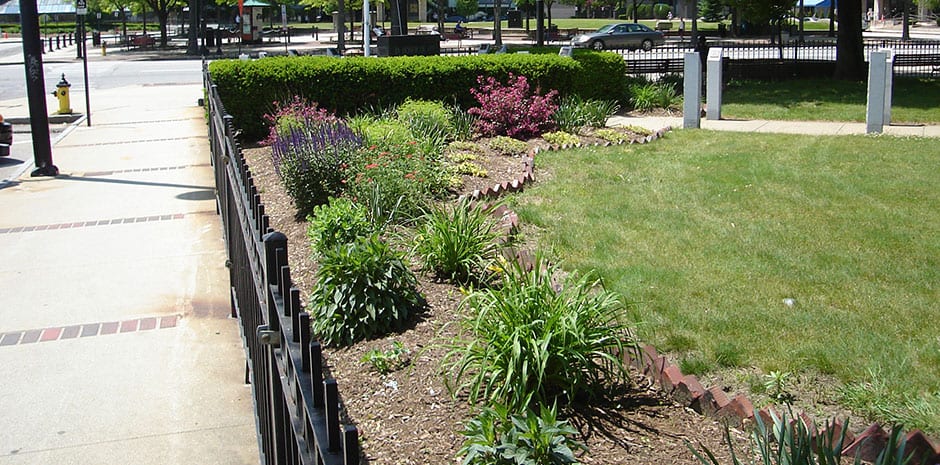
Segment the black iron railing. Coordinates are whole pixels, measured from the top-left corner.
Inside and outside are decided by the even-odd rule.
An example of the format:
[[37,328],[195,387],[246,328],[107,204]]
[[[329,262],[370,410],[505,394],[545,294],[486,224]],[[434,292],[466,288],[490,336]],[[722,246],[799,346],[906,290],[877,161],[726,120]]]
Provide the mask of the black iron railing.
[[[800,41],[795,38],[772,44],[766,41],[747,41],[706,38],[707,48],[723,47],[723,56],[732,70],[729,78],[752,76],[754,68],[760,68],[763,74],[784,78],[801,74],[798,70],[817,70],[825,75],[834,65],[837,53],[835,39],[816,39]],[[895,76],[925,77],[940,77],[940,41],[926,40],[866,39],[863,43],[866,58],[871,51],[890,48],[898,59],[894,70]],[[652,74],[681,73],[683,56],[686,52],[705,51],[703,47],[695,48],[688,42],[671,42],[648,51],[636,50],[612,50],[625,58],[629,74]],[[743,70],[738,77],[733,70]]]
[[269,219],[236,138],[231,116],[226,113],[205,63],[203,69],[212,163],[217,187],[217,209],[222,218],[230,273],[232,316],[238,318],[246,354],[246,380],[252,387],[261,463],[267,465],[295,464],[314,465],[349,465],[361,463],[356,426],[341,427],[339,416],[340,401],[336,379],[324,379],[320,343],[311,339],[308,314],[302,309],[299,290],[291,284],[286,236],[269,228]]

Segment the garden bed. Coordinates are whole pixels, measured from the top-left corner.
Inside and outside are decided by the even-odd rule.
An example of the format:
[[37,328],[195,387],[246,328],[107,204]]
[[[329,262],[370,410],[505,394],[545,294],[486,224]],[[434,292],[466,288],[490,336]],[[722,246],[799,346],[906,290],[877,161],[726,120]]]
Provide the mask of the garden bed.
[[[365,463],[412,464],[458,463],[457,452],[463,441],[462,426],[475,415],[466,400],[453,398],[447,389],[441,367],[444,350],[438,346],[454,337],[463,294],[458,286],[439,282],[415,269],[419,280],[419,289],[429,304],[405,331],[338,349],[328,349],[323,352],[329,371],[339,382],[344,418],[360,429]],[[611,392],[604,402],[570,405],[562,414],[578,429],[580,438],[588,447],[588,452],[578,456],[586,464],[632,463],[664,463],[693,465],[698,463],[686,444],[702,444],[722,454],[725,449],[721,444],[724,429],[722,425],[672,401],[641,374],[633,372],[630,385]],[[296,210],[273,168],[270,147],[245,149],[245,155],[274,228],[288,236],[292,278],[301,291],[305,302],[315,282],[315,263],[308,248],[306,234],[307,222],[297,219]],[[474,161],[487,173],[486,177],[465,175],[460,194],[519,178],[522,171],[522,158],[502,155],[485,149]],[[406,365],[386,375],[380,375],[361,359],[372,350],[391,350],[396,343],[409,352]],[[529,148],[547,149],[552,145],[541,139],[528,141]],[[585,144],[610,143],[586,134],[581,138]],[[735,439],[742,440],[744,433],[734,432]],[[551,177],[550,173],[538,171],[537,175]],[[477,141],[481,147],[489,147],[484,141]]]

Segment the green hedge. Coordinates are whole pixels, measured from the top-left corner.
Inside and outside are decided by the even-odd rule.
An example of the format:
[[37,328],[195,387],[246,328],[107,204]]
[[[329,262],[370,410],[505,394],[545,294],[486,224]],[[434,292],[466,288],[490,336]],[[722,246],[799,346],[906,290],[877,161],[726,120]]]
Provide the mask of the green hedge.
[[494,76],[503,80],[511,73],[525,75],[533,87],[558,90],[562,95],[575,94],[585,98],[623,101],[626,94],[624,86],[625,64],[620,55],[577,50],[573,59],[557,56],[557,48],[554,54],[495,54],[491,55],[369,58],[361,57],[334,58],[322,56],[298,57],[275,57],[252,61],[221,60],[210,63],[209,70],[227,111],[248,141],[259,140],[267,134],[262,115],[271,112],[273,101],[283,101],[297,94],[339,114],[350,114],[364,108],[381,108],[400,103],[408,97],[457,103],[466,109],[475,103],[469,91],[480,75]]

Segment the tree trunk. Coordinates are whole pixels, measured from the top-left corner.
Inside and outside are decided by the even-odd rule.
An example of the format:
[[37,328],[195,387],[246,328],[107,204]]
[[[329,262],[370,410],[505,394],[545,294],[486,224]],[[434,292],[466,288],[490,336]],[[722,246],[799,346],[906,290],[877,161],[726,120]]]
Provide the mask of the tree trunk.
[[157,14],[160,25],[160,43],[163,48],[167,47],[168,39],[168,23],[169,11],[158,11]]
[[864,80],[866,72],[866,65],[864,58],[862,39],[861,17],[862,13],[860,2],[849,0],[844,0],[838,4],[838,21],[839,25],[837,39],[837,50],[835,78],[843,80]]
[[910,17],[909,13],[910,9],[908,4],[906,0],[903,0],[901,3],[903,8],[902,13],[902,34],[901,41],[910,41]]

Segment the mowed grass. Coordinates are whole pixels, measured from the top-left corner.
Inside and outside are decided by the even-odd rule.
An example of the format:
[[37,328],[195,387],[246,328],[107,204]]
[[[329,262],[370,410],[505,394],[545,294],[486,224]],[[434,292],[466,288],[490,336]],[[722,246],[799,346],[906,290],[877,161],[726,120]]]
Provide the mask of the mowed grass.
[[[801,120],[808,121],[848,121],[865,122],[867,86],[866,82],[854,82],[831,80],[793,80],[780,82],[737,81],[729,83],[723,95],[722,117],[732,119]],[[940,124],[940,80],[933,80],[909,78],[897,78],[894,83],[892,106],[892,123]]]
[[864,136],[820,137],[679,130],[652,144],[542,152],[535,161],[542,180],[514,200],[523,221],[543,228],[538,242],[564,260],[567,268],[599,271],[608,286],[635,301],[642,339],[705,370],[725,366],[756,366],[765,371],[816,372],[834,375],[843,383],[843,404],[873,419],[897,421],[940,434],[940,154],[937,140]]

